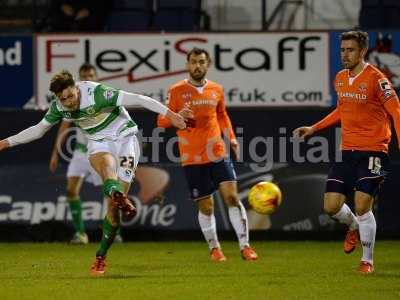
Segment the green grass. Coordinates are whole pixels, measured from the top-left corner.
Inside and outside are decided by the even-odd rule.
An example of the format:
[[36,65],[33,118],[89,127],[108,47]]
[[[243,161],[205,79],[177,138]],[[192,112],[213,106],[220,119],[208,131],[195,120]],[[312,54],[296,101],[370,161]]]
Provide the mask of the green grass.
[[89,269],[97,244],[85,246],[71,246],[64,244],[0,244],[0,299],[167,299],[363,299],[400,299],[400,241],[377,241],[375,253],[376,272],[369,276],[361,275],[356,272],[360,256],[360,248],[350,255],[343,254],[341,242],[257,242],[253,244],[261,257],[257,262],[246,262],[241,260],[236,242],[226,242],[222,244],[225,254],[228,258],[228,262],[216,264],[209,261],[205,242],[189,242],[129,243],[113,246],[108,256],[108,268],[105,278],[90,278]]

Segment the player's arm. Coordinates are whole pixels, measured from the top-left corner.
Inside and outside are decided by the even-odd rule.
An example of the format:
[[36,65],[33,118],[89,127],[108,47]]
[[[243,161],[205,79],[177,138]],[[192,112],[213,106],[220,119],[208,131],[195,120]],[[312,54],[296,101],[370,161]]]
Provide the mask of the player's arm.
[[297,137],[303,138],[309,136],[310,136],[316,132],[335,125],[339,123],[340,123],[340,116],[339,109],[336,107],[333,111],[324,118],[318,122],[311,126],[303,126],[298,128],[293,131],[293,135]]
[[391,116],[393,120],[394,126],[396,133],[398,144],[399,149],[400,147],[400,107],[399,100],[396,95],[396,97],[389,100],[384,103],[384,106],[386,110]]
[[59,159],[58,151],[64,143],[67,137],[66,133],[69,128],[71,124],[72,123],[64,120],[61,123],[58,130],[56,140],[54,144],[49,164],[49,168],[51,172],[55,172],[57,168]]
[[0,141],[0,151],[21,144],[29,143],[30,142],[40,138],[52,127],[52,126],[53,125],[44,119],[42,121],[37,124],[26,129],[15,135],[9,137]]
[[229,138],[230,144],[235,153],[236,159],[239,159],[239,149],[237,140],[228,114],[226,110],[226,108],[223,91],[221,91],[221,99],[218,103],[217,108],[217,120],[219,125],[222,132],[225,137]]
[[62,119],[62,113],[58,110],[57,105],[55,100],[51,104],[49,109],[43,119],[39,123],[24,130],[17,134],[7,138],[0,141],[0,151],[5,149],[11,147],[21,144],[28,143],[34,140],[41,138],[53,125],[57,123]]
[[[186,123],[187,127],[191,127],[194,123],[195,122],[188,122],[190,118],[192,121],[194,117],[194,115],[192,111],[188,105],[186,105],[181,109],[180,110],[179,105],[177,99],[178,99],[176,95],[175,96],[176,91],[174,90],[170,90],[168,91],[167,100],[167,105],[170,110],[179,114],[183,117]],[[159,115],[157,119],[157,125],[158,127],[167,128],[171,127],[172,125],[169,119],[164,116],[160,115]]]
[[339,110],[336,106],[335,110],[334,110],[323,119],[311,126],[314,132],[320,131],[324,129],[328,128],[337,124],[340,123],[340,115]]
[[[172,97],[172,96],[174,92],[171,90],[168,91],[167,100],[167,105],[170,110],[176,112],[178,112],[177,105],[176,97]],[[171,127],[172,125],[169,119],[162,115],[159,115],[157,119],[157,125],[158,127],[167,128]]]
[[389,113],[393,120],[394,126],[396,133],[398,142],[400,148],[400,108],[399,99],[390,82],[388,79],[381,75],[378,75],[378,83],[376,87],[378,98],[384,106],[385,110]]
[[[311,126],[304,126],[297,128],[293,131],[293,136],[295,137],[304,138],[312,135],[316,132],[335,125],[341,122],[338,106],[333,111],[324,118],[318,122]],[[333,86],[336,87],[336,77],[333,82]]]
[[176,113],[158,101],[154,99],[147,96],[126,92],[121,90],[119,95],[117,104],[119,105],[128,107],[133,106],[141,106],[147,109],[157,113],[163,116],[169,120],[173,126],[178,127],[176,128],[182,129],[187,128],[183,117],[177,113]]

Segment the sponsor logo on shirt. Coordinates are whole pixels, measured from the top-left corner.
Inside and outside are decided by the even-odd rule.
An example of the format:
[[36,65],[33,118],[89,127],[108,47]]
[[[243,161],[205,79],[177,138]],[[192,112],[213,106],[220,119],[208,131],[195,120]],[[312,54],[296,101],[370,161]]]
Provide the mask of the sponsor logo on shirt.
[[110,90],[105,90],[107,91],[104,91],[103,95],[106,100],[110,100],[112,99],[114,95],[114,91]]
[[338,92],[338,97],[343,98],[348,98],[343,100],[367,100],[367,95],[365,94],[356,93],[352,92]]
[[359,89],[361,93],[365,93],[367,90],[367,84],[366,83],[362,83],[359,85]]
[[190,101],[190,103],[192,106],[205,105],[215,106],[217,105],[217,101],[216,101],[212,99],[197,99],[199,100],[194,100]]

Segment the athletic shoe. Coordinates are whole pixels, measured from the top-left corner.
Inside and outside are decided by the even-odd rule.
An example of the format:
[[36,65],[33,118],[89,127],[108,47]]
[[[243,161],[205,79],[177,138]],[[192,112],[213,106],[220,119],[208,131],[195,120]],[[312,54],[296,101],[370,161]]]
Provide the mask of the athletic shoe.
[[222,251],[220,248],[212,248],[210,254],[210,259],[213,261],[218,262],[222,262],[227,260]]
[[106,263],[105,262],[105,256],[96,256],[96,258],[91,267],[91,271],[90,271],[92,276],[103,276],[105,272]]
[[134,216],[136,213],[136,209],[132,202],[123,193],[116,191],[114,191],[111,198],[112,200],[112,205],[117,208],[121,210],[125,215],[130,216]]
[[84,245],[85,245],[89,243],[88,237],[86,233],[82,233],[76,232],[70,242],[70,244],[79,245],[77,244]]
[[119,234],[117,234],[114,239],[114,243],[123,243],[123,239],[121,235]]
[[353,252],[357,245],[359,240],[358,232],[357,228],[356,230],[348,230],[344,241],[343,248],[345,253],[348,254],[352,252]]
[[358,269],[359,272],[363,274],[370,274],[374,272],[374,268],[373,265],[368,262],[364,261],[361,261],[360,265]]
[[257,260],[258,258],[258,256],[254,249],[249,246],[245,246],[241,251],[241,256],[243,257],[241,258],[247,261]]

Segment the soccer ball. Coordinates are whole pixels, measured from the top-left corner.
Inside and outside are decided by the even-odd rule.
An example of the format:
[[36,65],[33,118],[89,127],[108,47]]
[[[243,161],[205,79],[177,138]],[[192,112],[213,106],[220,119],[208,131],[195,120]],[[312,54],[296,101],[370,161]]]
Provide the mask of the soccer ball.
[[258,213],[263,214],[267,214],[268,215],[274,213],[280,205],[282,201],[282,194],[279,188],[276,184],[269,182],[260,182],[253,186],[250,190],[248,195],[248,199],[249,203],[254,210]]

